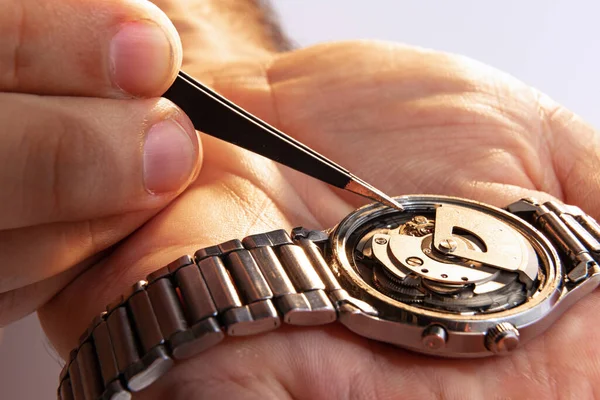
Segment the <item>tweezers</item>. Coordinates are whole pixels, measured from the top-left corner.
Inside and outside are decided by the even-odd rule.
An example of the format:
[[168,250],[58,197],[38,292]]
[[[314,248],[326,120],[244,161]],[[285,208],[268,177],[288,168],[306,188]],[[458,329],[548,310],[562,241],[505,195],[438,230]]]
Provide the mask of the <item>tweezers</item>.
[[207,87],[180,70],[174,83],[163,96],[179,106],[188,116],[196,129],[204,133],[258,154],[336,187],[358,194],[399,210],[403,210],[402,206],[392,198],[307,146],[273,127]]

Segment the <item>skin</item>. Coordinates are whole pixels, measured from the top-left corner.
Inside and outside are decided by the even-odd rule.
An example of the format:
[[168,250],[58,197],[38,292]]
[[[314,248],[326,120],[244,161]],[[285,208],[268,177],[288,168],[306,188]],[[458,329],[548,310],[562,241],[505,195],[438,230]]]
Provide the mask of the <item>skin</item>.
[[[185,69],[239,104],[336,161],[390,194],[435,193],[466,197],[502,206],[523,196],[552,197],[579,206],[596,218],[600,217],[598,134],[581,120],[540,93],[506,75],[465,58],[387,43],[365,42],[332,43],[280,54],[274,53],[263,36],[246,35],[234,30],[224,43],[213,43],[209,21],[185,19],[189,7],[174,1],[156,2],[175,21],[186,50]],[[271,333],[239,339],[231,338],[198,356],[178,364],[158,382],[138,396],[142,399],[178,398],[295,399],[331,398],[414,399],[523,398],[592,398],[600,395],[599,332],[588,327],[600,302],[597,292],[579,302],[543,335],[508,356],[476,360],[450,360],[427,357],[358,337],[338,324],[312,328],[284,327]],[[40,317],[49,338],[64,357],[93,317],[134,282],[185,253],[226,240],[271,229],[301,225],[317,229],[331,226],[360,204],[362,200],[219,141],[202,136],[203,166],[191,184],[166,206],[154,208],[143,225],[89,265],[40,310]],[[236,46],[247,43],[245,54],[235,54]]]
[[[182,59],[181,44],[175,28],[158,8],[147,2],[127,1],[86,2],[63,0],[41,5],[36,0],[2,1],[0,17],[0,187],[0,327],[34,311],[99,258],[99,254],[131,233],[167,205],[191,182],[200,160],[200,147],[197,135],[187,117],[174,105],[157,97],[165,91],[175,76]],[[189,172],[156,191],[150,192],[144,185],[143,147],[151,126],[169,120],[183,128],[189,137]],[[140,51],[110,59],[111,39],[125,26],[155,27],[164,40],[155,51]],[[137,76],[133,72],[149,62],[154,62]]]

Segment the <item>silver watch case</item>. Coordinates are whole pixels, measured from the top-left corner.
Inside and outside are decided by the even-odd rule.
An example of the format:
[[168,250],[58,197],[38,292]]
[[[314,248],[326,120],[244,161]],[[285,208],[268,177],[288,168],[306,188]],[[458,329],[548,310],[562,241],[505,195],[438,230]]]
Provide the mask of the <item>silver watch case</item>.
[[366,282],[354,266],[354,260],[347,248],[348,240],[356,230],[378,217],[401,212],[378,204],[372,204],[358,209],[349,215],[330,231],[327,253],[333,270],[342,286],[351,297],[338,303],[340,321],[355,333],[372,339],[389,343],[418,352],[448,357],[481,357],[508,352],[541,334],[565,311],[578,300],[595,289],[599,283],[599,274],[595,273],[577,284],[566,284],[561,259],[552,243],[537,229],[519,217],[505,210],[474,201],[444,196],[414,195],[395,198],[405,207],[404,213],[413,213],[424,210],[430,212],[440,205],[450,205],[470,208],[496,217],[506,222],[525,236],[534,247],[545,271],[545,280],[527,301],[513,308],[491,313],[458,313],[427,309],[398,301],[386,295]]

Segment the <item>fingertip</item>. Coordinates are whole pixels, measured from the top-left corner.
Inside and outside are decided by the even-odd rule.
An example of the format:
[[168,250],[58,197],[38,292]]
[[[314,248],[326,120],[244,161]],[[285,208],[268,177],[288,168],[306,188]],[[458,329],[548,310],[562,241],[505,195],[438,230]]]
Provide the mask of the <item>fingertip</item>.
[[110,42],[109,51],[109,73],[114,86],[127,95],[135,97],[153,97],[162,95],[173,82],[181,66],[183,56],[181,40],[174,26],[167,16],[154,5],[150,3],[150,9],[145,18],[121,23],[118,27]]
[[171,86],[182,66],[183,58],[183,47],[181,39],[176,27],[166,14],[157,6],[151,2],[151,7],[156,10],[156,15],[160,22],[171,44],[171,68],[169,72],[168,77],[161,88],[155,93],[152,95],[162,95]]
[[145,136],[143,150],[143,168],[144,184],[146,191],[153,195],[180,192],[192,182],[198,175],[201,163],[201,148],[199,136],[190,120],[181,110],[171,103],[166,107],[177,109],[175,113],[170,112],[150,126]]
[[177,108],[179,112],[174,116],[174,120],[178,123],[187,134],[191,140],[194,151],[193,170],[190,178],[185,185],[191,185],[197,178],[202,168],[203,156],[203,148],[201,139],[199,133],[195,128],[191,120],[178,106],[173,103],[173,106]]
[[198,131],[196,130],[192,121],[178,105],[167,99],[161,98],[160,101],[177,110],[173,115],[172,119],[177,122],[186,133],[190,139],[195,152],[194,169],[190,180],[188,184],[194,181],[197,177],[201,169],[203,158],[203,148],[201,138]]

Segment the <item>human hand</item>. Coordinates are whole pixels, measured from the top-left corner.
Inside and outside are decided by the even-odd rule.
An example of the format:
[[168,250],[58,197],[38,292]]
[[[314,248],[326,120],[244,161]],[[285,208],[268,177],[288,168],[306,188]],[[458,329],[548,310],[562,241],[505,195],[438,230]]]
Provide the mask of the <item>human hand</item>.
[[[533,90],[507,76],[462,58],[385,43],[354,42],[324,45],[210,71],[199,65],[186,68],[233,100],[391,194],[438,193],[472,198],[502,206],[525,195],[543,198],[550,195],[579,206],[596,218],[600,217],[598,135],[576,117]],[[585,328],[600,303],[596,292],[570,309],[548,332],[508,356],[474,360],[451,360],[424,356],[355,336],[338,324],[312,328],[284,327],[265,335],[227,339],[213,349],[177,365],[138,398],[294,398],[305,399],[338,398],[481,398],[493,395],[499,398],[589,398],[600,391],[598,331]],[[204,167],[195,182],[178,198],[115,251],[77,279],[40,311],[44,327],[61,354],[66,356],[92,318],[134,282],[185,253],[227,240],[279,227],[302,226],[320,228],[331,226],[357,205],[360,200],[210,137],[203,137]]]
[[168,88],[180,66],[182,54],[179,38],[168,18],[153,4],[138,1],[86,2],[71,0],[44,2],[29,0],[0,1],[0,205],[0,327],[35,310],[97,259],[96,255],[128,235],[172,200],[191,180],[198,167],[199,149],[196,133],[185,115],[165,99],[140,99],[159,96]]

